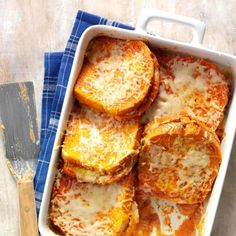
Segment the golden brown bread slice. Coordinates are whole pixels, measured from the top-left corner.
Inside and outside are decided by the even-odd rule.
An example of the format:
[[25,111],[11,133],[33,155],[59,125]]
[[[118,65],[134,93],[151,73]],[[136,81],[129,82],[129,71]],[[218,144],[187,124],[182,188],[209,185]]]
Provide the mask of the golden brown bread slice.
[[138,120],[123,121],[121,122],[116,120],[112,117],[105,113],[95,111],[86,106],[83,105],[74,109],[69,122],[62,149],[62,157],[65,163],[63,168],[66,173],[77,177],[78,181],[104,184],[116,181],[130,172],[137,159],[140,147],[139,141],[140,141],[142,130]]
[[155,55],[152,52],[152,56],[154,64],[154,74],[153,76],[151,88],[145,99],[143,101],[138,107],[131,111],[119,116],[114,116],[119,120],[127,120],[142,116],[140,115],[143,115],[153,102],[157,96],[159,89],[159,85],[160,81],[159,76],[159,66],[158,61]]
[[218,138],[215,133],[208,128],[202,123],[193,119],[185,114],[181,116],[173,116],[157,118],[146,126],[144,133],[143,144],[138,167],[138,171],[139,185],[143,188],[147,188],[154,195],[160,198],[182,204],[191,204],[203,202],[207,195],[211,190],[214,181],[217,175],[221,160],[220,145]]
[[97,37],[90,42],[86,52],[84,63],[74,89],[74,95],[80,102],[89,106],[99,111],[106,112],[114,116],[119,116],[131,111],[138,107],[143,102],[150,90],[154,71],[154,63],[148,46],[143,41],[127,41],[105,37]]
[[136,157],[130,158],[120,166],[119,167],[115,173],[105,174],[107,173],[101,173],[93,170],[87,169],[82,166],[73,164],[74,163],[68,162],[64,162],[63,169],[63,173],[76,178],[78,182],[86,182],[100,184],[110,184],[114,182],[116,182],[124,176],[128,175],[131,171],[133,167],[137,160],[137,155]]
[[67,236],[88,236],[92,235],[107,236],[114,236],[129,235],[138,221],[138,212],[136,204],[134,200],[134,178],[133,173],[129,174],[127,177],[116,183],[108,185],[99,185],[87,183],[80,183],[76,181],[76,179],[58,172],[54,185],[49,210],[49,218],[54,226],[58,227],[63,234]]
[[218,66],[207,60],[188,56],[180,56],[165,54],[160,56],[161,53],[157,54],[160,65],[160,85],[158,98],[153,103],[146,113],[143,118],[144,122],[150,121],[156,116],[162,116],[174,114],[178,114],[184,112],[198,120],[204,122],[207,126],[213,130],[216,130],[224,117],[224,109],[228,102],[229,90],[227,80],[220,70]]

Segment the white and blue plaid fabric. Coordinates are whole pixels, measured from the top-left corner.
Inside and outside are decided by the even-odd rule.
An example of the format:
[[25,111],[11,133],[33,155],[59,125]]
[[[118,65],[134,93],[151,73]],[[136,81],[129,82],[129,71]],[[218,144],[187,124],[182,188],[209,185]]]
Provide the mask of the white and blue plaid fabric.
[[43,192],[51,155],[61,111],[68,81],[74,57],[78,42],[84,30],[93,25],[109,25],[126,29],[133,30],[132,27],[91,14],[83,11],[79,11],[76,17],[72,32],[68,41],[64,52],[52,53],[45,53],[44,64],[45,68],[43,93],[42,102],[42,114],[40,148],[40,153],[36,173],[34,180],[37,213],[39,211]]

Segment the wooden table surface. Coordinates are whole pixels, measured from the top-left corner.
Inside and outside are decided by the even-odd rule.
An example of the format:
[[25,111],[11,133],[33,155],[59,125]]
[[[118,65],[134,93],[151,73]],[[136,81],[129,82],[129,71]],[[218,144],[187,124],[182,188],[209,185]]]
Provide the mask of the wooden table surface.
[[[45,51],[63,51],[70,33],[75,17],[77,10],[81,9],[119,21],[134,25],[142,8],[146,7],[151,8],[156,8],[202,20],[206,23],[206,33],[203,41],[203,45],[208,48],[236,55],[236,1],[234,0],[163,0],[109,0],[101,0],[97,1],[89,0],[52,0],[48,1],[44,0],[0,0],[0,83],[18,81],[34,80],[36,93],[36,102],[38,115],[40,118],[42,88],[44,68],[43,67],[43,55]],[[16,185],[9,172],[5,164],[5,155],[2,140],[0,140],[0,236],[13,236],[18,235],[18,222]],[[236,236],[236,141],[235,143],[219,207],[216,218],[212,235],[221,236]],[[153,32],[173,39],[182,40],[187,40],[191,39],[191,31],[182,26],[177,26],[169,23],[157,22],[149,24],[149,29]]]

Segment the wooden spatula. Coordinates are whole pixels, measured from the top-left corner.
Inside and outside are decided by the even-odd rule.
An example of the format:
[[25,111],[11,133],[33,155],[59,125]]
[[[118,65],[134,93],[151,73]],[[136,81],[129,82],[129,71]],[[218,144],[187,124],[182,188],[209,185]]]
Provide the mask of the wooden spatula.
[[39,144],[34,95],[34,88],[32,82],[25,82],[23,83],[16,83],[0,85],[0,120],[5,138],[6,156],[7,157],[6,162],[17,183],[19,196],[20,236],[34,236],[38,235],[37,221],[35,204],[33,182],[34,173],[38,156]]

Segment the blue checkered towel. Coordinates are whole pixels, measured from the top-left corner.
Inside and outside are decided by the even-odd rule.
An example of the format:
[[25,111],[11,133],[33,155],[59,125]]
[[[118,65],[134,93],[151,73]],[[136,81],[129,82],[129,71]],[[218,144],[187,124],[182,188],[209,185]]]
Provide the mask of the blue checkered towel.
[[42,114],[41,131],[40,154],[34,182],[35,188],[36,202],[37,212],[39,212],[43,192],[53,146],[64,98],[69,77],[75,53],[79,40],[84,30],[90,26],[100,24],[105,25],[109,25],[126,29],[133,30],[132,27],[88,13],[81,11],[79,11],[76,17],[72,32],[68,41],[64,52],[52,53],[45,53],[45,59],[44,57],[45,65],[44,84],[42,102]]

